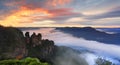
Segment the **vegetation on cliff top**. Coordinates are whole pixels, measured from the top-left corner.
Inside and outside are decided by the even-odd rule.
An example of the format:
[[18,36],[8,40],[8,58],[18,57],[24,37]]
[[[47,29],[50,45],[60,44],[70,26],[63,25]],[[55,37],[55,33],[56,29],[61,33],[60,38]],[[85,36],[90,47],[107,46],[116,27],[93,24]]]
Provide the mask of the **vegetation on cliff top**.
[[20,60],[13,59],[5,60],[0,61],[0,65],[50,65],[47,63],[43,63],[38,60],[40,59],[35,58],[31,58],[30,57]]

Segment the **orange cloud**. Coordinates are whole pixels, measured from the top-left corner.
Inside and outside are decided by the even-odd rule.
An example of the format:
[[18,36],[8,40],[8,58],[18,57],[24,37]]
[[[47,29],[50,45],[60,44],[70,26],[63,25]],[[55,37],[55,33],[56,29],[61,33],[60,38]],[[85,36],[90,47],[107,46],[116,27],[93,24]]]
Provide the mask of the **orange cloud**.
[[57,9],[49,10],[49,13],[52,13],[53,16],[68,16],[76,14],[79,14],[71,11],[73,10],[69,8],[59,8],[61,9]]
[[66,5],[64,4],[69,3],[73,0],[51,0],[47,2],[47,5],[53,6],[57,7],[55,6],[62,5]]
[[[15,27],[19,26],[23,26],[27,24],[28,23],[32,24],[33,22],[47,20],[55,20],[64,18],[66,18],[61,16],[67,16],[76,14],[72,12],[71,9],[67,8],[56,8],[58,9],[54,8],[53,9],[45,8],[37,3],[36,2],[38,1],[35,1],[35,2],[31,4],[30,2],[28,5],[26,0],[22,0],[20,1],[16,1],[9,3],[5,3],[6,6],[12,7],[16,6],[16,9],[13,10],[11,8],[10,12],[12,11],[12,13],[8,13],[10,15],[5,16],[7,17],[1,16],[5,18],[1,20],[0,21],[0,25],[9,26],[15,26]],[[65,5],[66,3],[70,3],[72,0],[50,0],[46,2],[46,0],[44,4],[44,5],[50,7],[50,6]]]
[[38,13],[42,15],[41,16],[43,15],[50,16],[50,12],[49,14],[48,11],[46,9],[40,8],[33,9],[33,10],[24,6],[23,6],[21,7],[20,8],[20,9],[10,15],[5,18],[3,19],[5,20],[0,21],[1,23],[0,24],[6,26],[16,26],[20,25],[20,22],[25,22],[23,21],[28,22],[32,22],[31,17],[32,16],[36,16],[34,15]]
[[[61,19],[66,18],[66,15],[68,17],[74,15],[76,15],[76,13],[72,12],[71,9],[67,8],[63,8],[57,9],[48,10],[43,8],[33,8],[35,9],[24,6],[21,6],[19,10],[15,11],[11,14],[6,17],[2,20],[0,22],[1,25],[8,26],[20,26],[21,25],[22,26],[26,24],[24,23],[32,23],[37,21],[41,22],[39,21],[48,20],[59,20],[57,19],[63,20]],[[46,22],[45,24],[47,24]]]

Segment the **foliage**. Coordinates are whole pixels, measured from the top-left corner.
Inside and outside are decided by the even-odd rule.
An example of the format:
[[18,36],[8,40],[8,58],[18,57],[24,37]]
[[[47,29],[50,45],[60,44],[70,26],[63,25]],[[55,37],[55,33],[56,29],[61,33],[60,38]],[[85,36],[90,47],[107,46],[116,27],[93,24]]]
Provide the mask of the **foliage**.
[[0,61],[0,65],[48,65],[48,63],[43,63],[38,60],[40,59],[35,58],[31,58],[30,57],[20,60],[12,59],[8,60],[4,60]]
[[107,60],[100,58],[99,57],[96,61],[96,64],[99,65],[116,65],[111,62]]

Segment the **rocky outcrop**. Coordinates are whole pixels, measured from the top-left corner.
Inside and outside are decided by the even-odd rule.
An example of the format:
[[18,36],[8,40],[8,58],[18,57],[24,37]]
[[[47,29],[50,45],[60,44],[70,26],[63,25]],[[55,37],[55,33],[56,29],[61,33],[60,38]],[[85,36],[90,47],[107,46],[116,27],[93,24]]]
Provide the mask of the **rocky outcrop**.
[[26,48],[23,34],[20,30],[12,27],[4,27],[0,26],[0,59],[16,58],[18,59],[24,57],[26,53]]
[[49,60],[54,56],[55,52],[56,45],[55,47],[54,42],[54,41],[46,39],[42,39],[42,36],[39,32],[36,36],[36,33],[33,33],[30,37],[29,32],[26,32],[25,34],[25,38],[26,44],[28,51],[27,56],[32,57],[36,57],[40,59],[42,61],[52,62]]
[[54,45],[54,41],[46,39],[42,39],[42,36],[39,32],[38,34],[34,33],[33,33],[30,37],[29,32],[26,32],[24,36],[23,34],[19,29],[11,27],[4,27],[0,26],[0,60],[12,58],[20,59],[26,57],[36,57],[40,59],[42,61],[52,62],[49,60],[51,60],[55,53],[55,50],[56,46]]

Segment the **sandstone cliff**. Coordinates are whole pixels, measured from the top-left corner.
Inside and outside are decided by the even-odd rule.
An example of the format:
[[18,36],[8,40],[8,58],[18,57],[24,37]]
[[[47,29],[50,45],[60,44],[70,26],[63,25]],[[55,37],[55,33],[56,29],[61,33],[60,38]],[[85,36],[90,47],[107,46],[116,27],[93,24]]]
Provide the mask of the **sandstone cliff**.
[[15,28],[11,27],[4,27],[0,26],[0,59],[16,58],[21,58],[25,56],[26,52],[26,48],[23,34],[21,31]]
[[25,57],[36,57],[40,59],[42,61],[52,62],[50,61],[51,57],[55,56],[54,55],[56,46],[54,45],[54,41],[46,39],[42,39],[42,35],[40,33],[36,35],[36,33],[33,33],[30,37],[29,32],[26,32],[25,35],[18,29],[17,28],[9,27],[4,27],[0,26],[0,57],[1,61],[3,59],[7,59],[11,58],[10,59],[12,58],[21,59]]
[[54,57],[56,48],[58,48],[54,45],[54,41],[46,39],[42,39],[42,36],[39,32],[36,36],[36,33],[33,33],[30,37],[29,32],[26,32],[25,35],[25,39],[28,52],[27,51],[27,56],[32,57],[36,57],[40,59],[42,61],[52,62],[49,60],[53,59],[51,58]]

